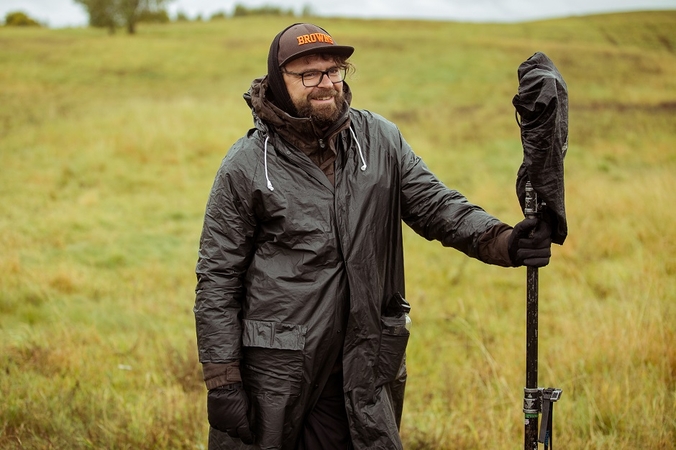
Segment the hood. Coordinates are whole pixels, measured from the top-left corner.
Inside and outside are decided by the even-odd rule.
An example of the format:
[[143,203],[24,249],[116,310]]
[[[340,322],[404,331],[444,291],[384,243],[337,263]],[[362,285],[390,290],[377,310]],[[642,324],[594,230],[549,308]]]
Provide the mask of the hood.
[[351,91],[347,83],[343,81],[343,90],[345,102],[342,106],[342,114],[335,124],[327,129],[322,129],[315,124],[312,119],[292,116],[274,104],[269,98],[268,76],[253,80],[250,88],[243,96],[247,104],[252,111],[255,127],[267,134],[270,127],[286,141],[307,153],[317,148],[320,140],[326,141],[335,136],[337,132],[349,126],[349,112],[352,96]]

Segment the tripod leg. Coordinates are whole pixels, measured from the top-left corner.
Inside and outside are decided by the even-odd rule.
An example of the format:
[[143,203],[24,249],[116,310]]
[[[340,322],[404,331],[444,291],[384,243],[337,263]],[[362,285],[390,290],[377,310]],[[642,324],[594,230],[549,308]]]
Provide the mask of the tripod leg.
[[543,399],[542,410],[542,421],[540,429],[539,442],[544,443],[544,449],[547,450],[550,448],[551,444],[552,415],[553,413],[553,404],[546,395]]
[[539,442],[543,443],[545,450],[553,449],[553,411],[554,403],[560,398],[562,390],[557,388],[547,388],[542,391],[542,420],[539,438]]

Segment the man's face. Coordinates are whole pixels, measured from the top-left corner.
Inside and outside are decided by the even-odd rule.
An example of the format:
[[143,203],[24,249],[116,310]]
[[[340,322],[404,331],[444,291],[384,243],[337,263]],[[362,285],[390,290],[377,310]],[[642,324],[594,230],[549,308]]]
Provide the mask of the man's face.
[[313,87],[304,86],[301,77],[286,72],[300,74],[310,71],[325,71],[339,64],[332,58],[326,58],[316,55],[311,55],[293,60],[285,65],[282,70],[288,92],[300,117],[312,118],[321,126],[328,126],[336,121],[340,116],[344,99],[342,82],[334,84],[327,75],[323,76],[320,85]]

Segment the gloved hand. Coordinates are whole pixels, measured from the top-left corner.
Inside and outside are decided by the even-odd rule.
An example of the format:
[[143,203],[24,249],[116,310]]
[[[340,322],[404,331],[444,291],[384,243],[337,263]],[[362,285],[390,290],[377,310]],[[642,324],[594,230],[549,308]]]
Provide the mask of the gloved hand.
[[207,410],[209,423],[213,428],[226,433],[232,437],[241,439],[244,444],[253,444],[253,436],[250,428],[247,414],[249,406],[249,402],[241,383],[234,383],[209,390],[207,400]]
[[509,239],[508,248],[509,255],[514,266],[523,266],[542,267],[548,265],[551,255],[551,226],[545,221],[534,218],[527,218],[514,226],[512,233]]

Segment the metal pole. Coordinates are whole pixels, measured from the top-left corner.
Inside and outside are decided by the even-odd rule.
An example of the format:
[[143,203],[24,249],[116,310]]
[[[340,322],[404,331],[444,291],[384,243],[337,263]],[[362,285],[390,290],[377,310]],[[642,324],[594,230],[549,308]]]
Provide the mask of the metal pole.
[[536,450],[538,447],[538,420],[540,408],[540,396],[538,386],[538,268],[534,267],[527,267],[527,301],[526,324],[526,386],[524,390],[525,438],[524,445],[524,449],[529,450]]
[[[538,268],[528,266],[527,271],[527,293],[526,330],[526,385],[524,391],[524,422],[525,426],[524,445],[524,450],[538,450],[538,421],[541,404],[538,385]],[[537,196],[528,180],[525,191],[525,205],[524,212],[527,218],[537,217],[538,205]]]

